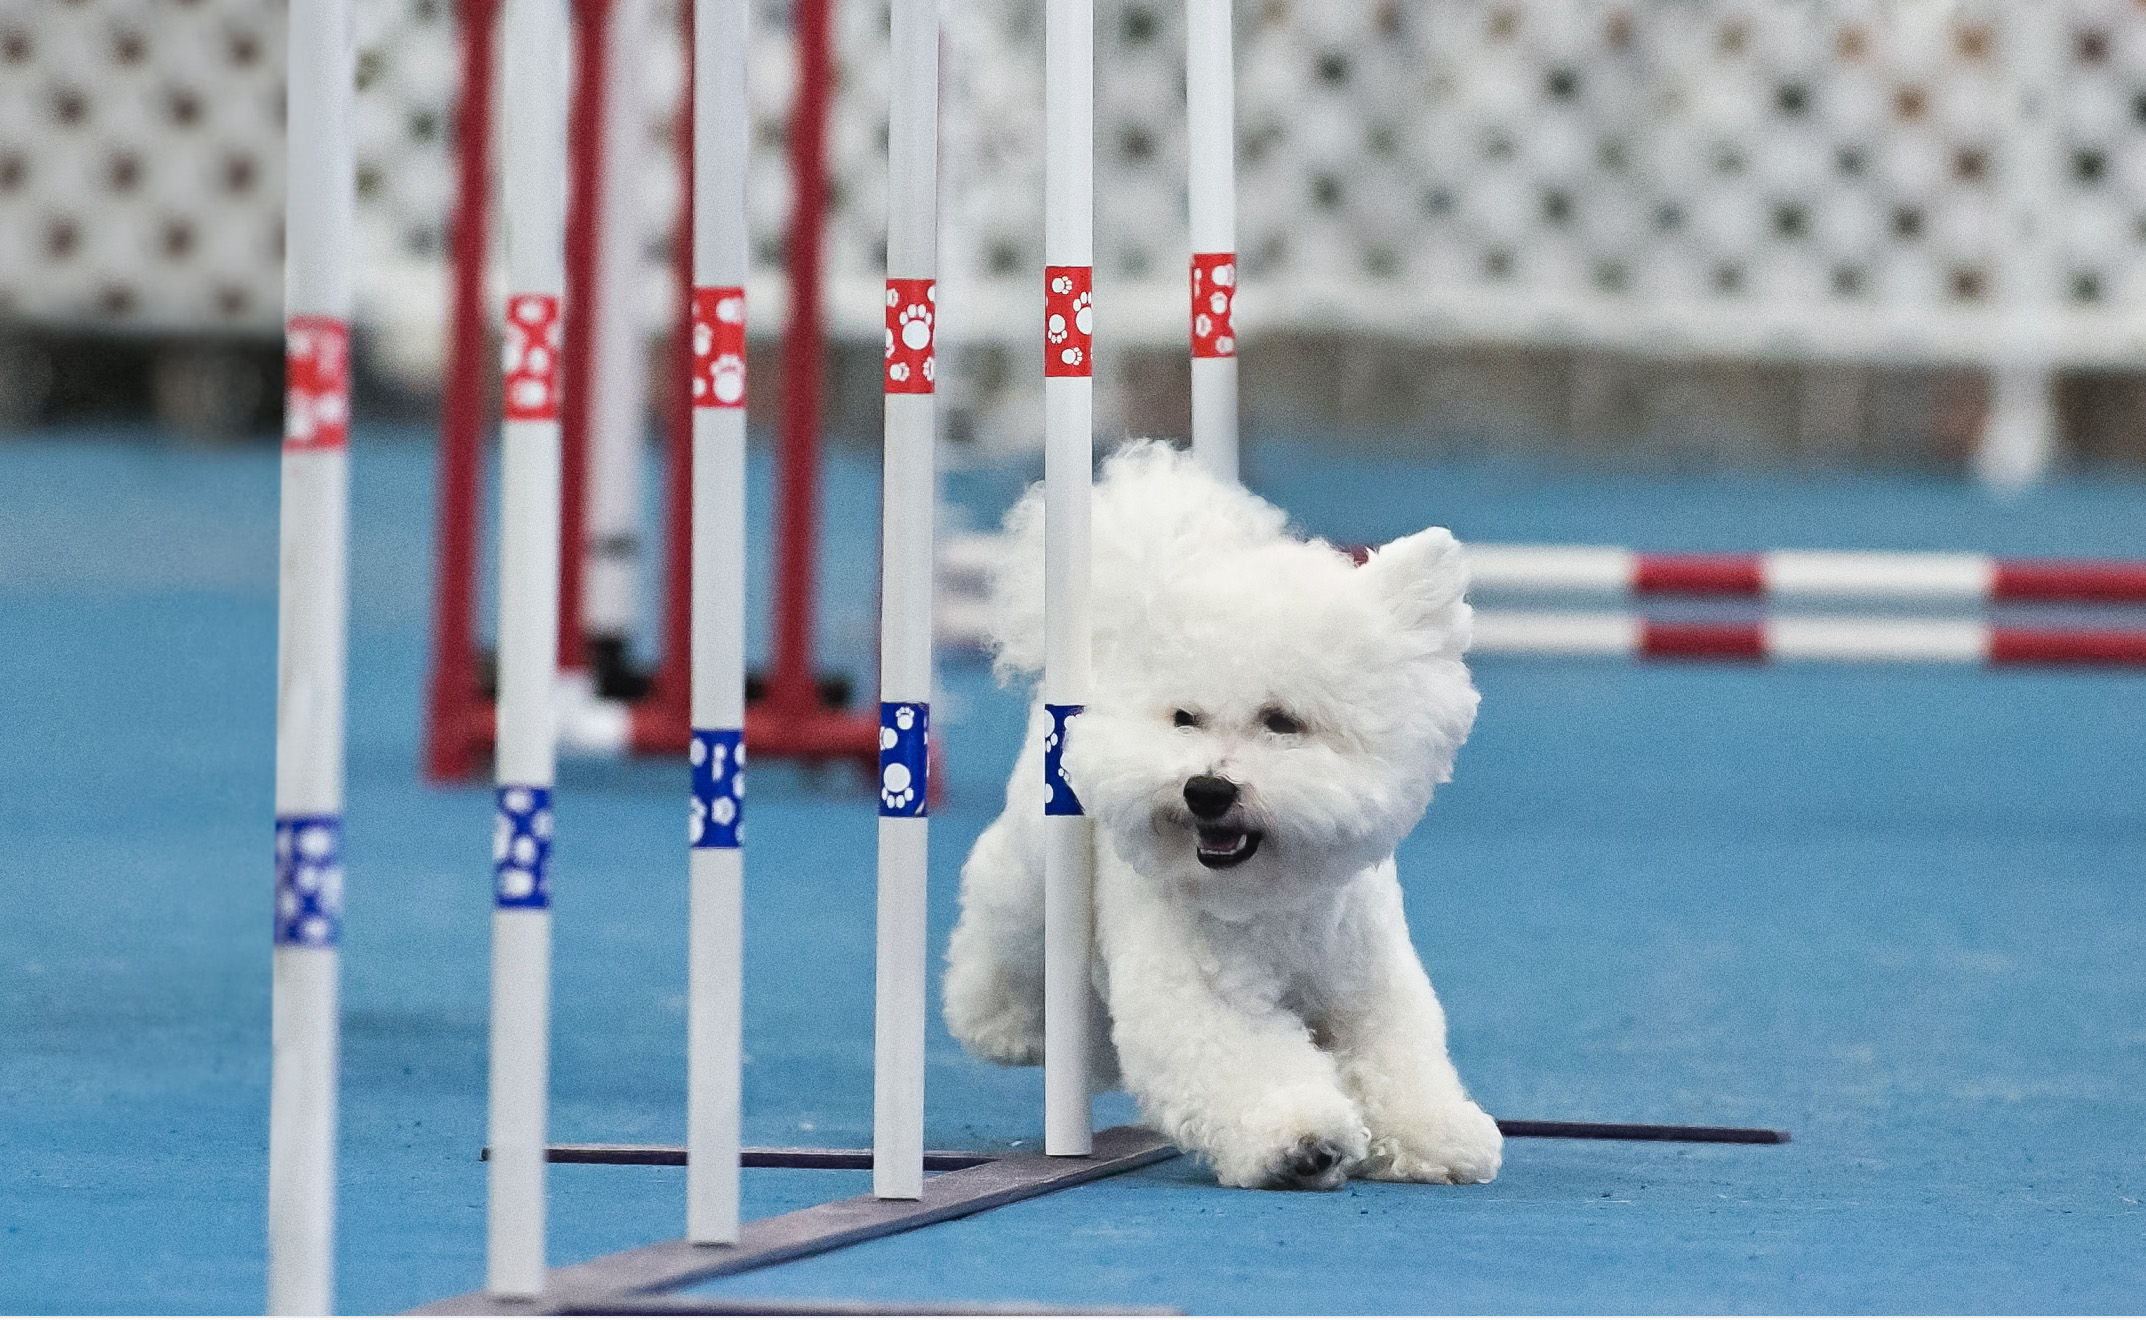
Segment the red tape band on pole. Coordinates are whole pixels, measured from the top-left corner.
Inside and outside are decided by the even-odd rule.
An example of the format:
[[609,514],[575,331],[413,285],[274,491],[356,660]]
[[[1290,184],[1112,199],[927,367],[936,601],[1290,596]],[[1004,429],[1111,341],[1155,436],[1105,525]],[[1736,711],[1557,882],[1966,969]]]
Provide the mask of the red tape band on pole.
[[555,421],[559,420],[561,325],[559,297],[540,294],[522,294],[509,297],[505,325],[505,376],[503,396],[503,416],[510,421]]
[[1045,319],[1045,377],[1092,377],[1092,266],[1047,266],[1045,272],[1046,294]]
[[284,450],[307,451],[344,449],[348,442],[350,362],[347,324],[335,317],[292,316],[286,324],[286,392]]
[[744,408],[746,403],[745,291],[738,287],[696,287],[692,294],[692,401],[697,408]]
[[890,278],[886,280],[885,354],[884,387],[886,394],[933,394],[935,381],[935,283],[932,279]]
[[1232,321],[1237,272],[1235,253],[1200,253],[1192,255],[1190,269],[1191,291],[1191,355],[1195,358],[1229,358],[1235,356],[1236,341]]

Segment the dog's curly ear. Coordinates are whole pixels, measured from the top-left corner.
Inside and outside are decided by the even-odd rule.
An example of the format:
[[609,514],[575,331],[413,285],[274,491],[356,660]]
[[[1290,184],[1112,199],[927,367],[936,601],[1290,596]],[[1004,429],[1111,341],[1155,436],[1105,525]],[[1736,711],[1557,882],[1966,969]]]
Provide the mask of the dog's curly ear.
[[1469,582],[1461,545],[1446,528],[1435,527],[1395,540],[1374,550],[1361,568],[1405,629],[1423,633],[1434,650],[1456,654],[1468,647],[1472,612],[1463,599]]

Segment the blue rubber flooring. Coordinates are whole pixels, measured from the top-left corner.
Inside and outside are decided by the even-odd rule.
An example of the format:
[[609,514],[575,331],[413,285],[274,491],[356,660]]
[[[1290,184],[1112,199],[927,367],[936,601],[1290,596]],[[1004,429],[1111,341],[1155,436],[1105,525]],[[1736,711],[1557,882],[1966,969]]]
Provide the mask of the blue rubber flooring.
[[[1204,1311],[2139,1311],[2146,1295],[2146,675],[1833,668],[1739,669],[1485,660],[1483,715],[1458,771],[1402,854],[1413,933],[1446,1003],[1462,1075],[1502,1116],[1789,1126],[1796,1142],[1765,1149],[1516,1140],[1496,1184],[1460,1189],[1355,1185],[1332,1196],[1222,1191],[1187,1161],[711,1287],[730,1296],[1146,1303]],[[0,445],[0,1127],[0,1312],[247,1312],[263,1297],[277,463],[269,451],[184,451],[145,433],[77,432]],[[415,772],[428,593],[432,453],[425,433],[372,428],[356,444],[339,1304],[348,1311],[395,1311],[480,1282],[490,792],[424,787]],[[1268,441],[1247,450],[1247,478],[1320,535],[1365,542],[1445,521],[1466,538],[1610,541],[1668,548],[1867,547],[2146,557],[2146,486],[2077,478],[2009,504],[1943,479],[1580,473],[1526,464],[1424,462]],[[683,1135],[683,769],[676,765],[568,763],[558,797],[555,1139],[676,1142]],[[748,910],[748,1141],[862,1146],[870,1118],[872,806],[850,771],[755,770]],[[951,925],[959,860],[995,809],[1022,709],[977,667],[949,663],[939,712],[953,783],[934,830],[934,940]],[[870,674],[877,474],[870,456],[837,451],[828,462],[823,658]],[[550,1255],[560,1264],[680,1232],[681,1170],[556,1168]],[[1036,1137],[1041,1079],[972,1063],[935,1024],[929,1059],[931,1145],[1008,1147]],[[764,1215],[864,1190],[862,1174],[750,1172],[746,1212]],[[988,526],[1030,472],[952,473],[948,497]]]

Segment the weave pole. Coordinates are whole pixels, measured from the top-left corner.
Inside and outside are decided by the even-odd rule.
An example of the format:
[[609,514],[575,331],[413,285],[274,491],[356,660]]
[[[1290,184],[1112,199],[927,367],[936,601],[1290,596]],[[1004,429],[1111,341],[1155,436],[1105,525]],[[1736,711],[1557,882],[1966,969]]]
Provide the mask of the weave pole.
[[747,255],[745,196],[749,120],[746,109],[747,0],[695,0],[692,12],[692,413],[690,853],[687,1238],[695,1244],[733,1244],[738,1241],[742,1031],[742,810],[745,706],[746,406],[745,282]]
[[1188,218],[1192,252],[1190,270],[1191,415],[1193,456],[1204,468],[1227,482],[1238,478],[1238,384],[1233,309],[1238,273],[1235,251],[1234,90],[1231,0],[1187,0]]
[[1062,758],[1072,722],[1085,706],[1092,683],[1090,618],[1092,442],[1093,21],[1091,0],[1045,0],[1045,548],[1046,654],[1041,693],[1053,728],[1045,743],[1045,1150],[1048,1155],[1086,1156],[1094,1149],[1088,1086],[1089,1010],[1093,931],[1093,828],[1062,772]]
[[347,0],[301,0],[290,7],[286,238],[287,388],[281,482],[272,1032],[269,1156],[267,1310],[277,1315],[325,1315],[332,1310],[339,1023],[338,1004],[346,650],[350,259],[354,177],[351,113],[355,71]]
[[627,677],[631,668],[630,641],[639,615],[638,598],[642,545],[640,534],[643,454],[647,439],[647,353],[639,316],[640,198],[631,169],[647,129],[647,95],[643,79],[633,75],[648,59],[651,0],[615,0],[608,11],[606,61],[611,74],[603,83],[601,175],[594,246],[595,292],[586,314],[591,318],[591,387],[585,412],[589,434],[586,540],[569,530],[562,561],[578,553],[584,566],[578,626],[600,696],[633,696],[630,691],[605,691],[605,683]]
[[497,1298],[534,1298],[543,1290],[545,1271],[545,1171],[551,934],[548,879],[555,763],[554,690],[556,680],[561,460],[559,371],[565,199],[567,14],[565,0],[508,0],[504,16],[502,187],[507,266],[500,515],[495,861],[489,1125],[487,1290]]
[[935,498],[935,319],[938,31],[937,0],[893,0],[891,9],[888,224],[885,314],[879,795],[873,1190],[882,1199],[919,1199],[923,1194],[927,933],[929,720],[932,679],[933,509]]

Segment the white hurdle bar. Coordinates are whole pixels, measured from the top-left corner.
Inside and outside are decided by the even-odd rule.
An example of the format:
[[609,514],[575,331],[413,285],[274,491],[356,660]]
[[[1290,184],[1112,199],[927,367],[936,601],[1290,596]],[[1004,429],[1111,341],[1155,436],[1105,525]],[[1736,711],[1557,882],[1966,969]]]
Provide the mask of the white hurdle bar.
[[1191,418],[1192,452],[1203,467],[1227,482],[1238,478],[1238,384],[1233,312],[1239,270],[1235,253],[1234,102],[1232,0],[1187,0],[1188,221],[1191,247],[1190,276]]
[[745,686],[746,437],[745,284],[747,253],[745,186],[749,118],[745,107],[749,0],[693,0],[693,275],[691,696],[687,1239],[699,1245],[738,1242],[742,1064],[743,902],[742,816]]
[[2012,602],[2146,603],[2146,562],[2080,560],[2004,560],[1973,553],[1774,551],[1752,554],[1643,553],[1616,547],[1469,543],[1465,548],[1472,590],[1538,593],[1747,596],[1793,599],[1886,600],[1952,604]]
[[1739,622],[1660,621],[1625,612],[1476,610],[1471,654],[1768,662],[1869,663],[1943,663],[2006,666],[2071,665],[2146,668],[2146,631],[1996,626],[1978,619],[1889,618],[1864,616],[1786,616]]
[[1041,694],[1053,728],[1045,746],[1045,1154],[1086,1157],[1094,1149],[1088,1075],[1093,917],[1093,829],[1061,771],[1061,756],[1093,684],[1090,619],[1092,454],[1093,0],[1045,0],[1045,189],[1044,212],[1045,310],[1045,660]]
[[342,912],[342,832],[347,605],[349,355],[354,167],[351,115],[355,71],[348,0],[296,0],[289,15],[286,241],[287,388],[281,473],[272,1037],[266,1310],[276,1315],[323,1315],[332,1312],[339,1030],[339,940]]
[[882,1199],[918,1199],[923,1195],[930,699],[932,694],[933,508],[935,499],[936,141],[939,25],[936,0],[893,0],[891,11],[887,260],[885,315],[880,694],[880,743],[873,1151],[873,1191]]
[[548,877],[555,764],[554,700],[560,542],[560,343],[566,167],[567,12],[565,0],[507,0],[503,16],[502,189],[507,281],[500,510],[497,749],[487,1227],[487,1291],[496,1298],[532,1299],[542,1293],[545,1280],[545,1182],[551,934]]

